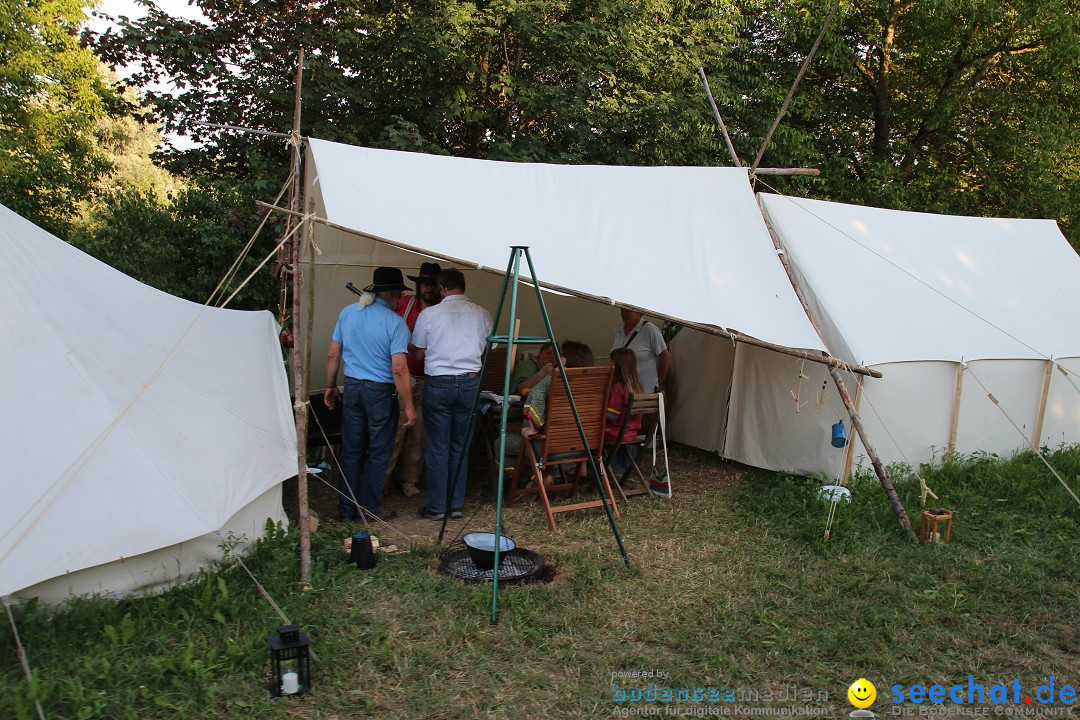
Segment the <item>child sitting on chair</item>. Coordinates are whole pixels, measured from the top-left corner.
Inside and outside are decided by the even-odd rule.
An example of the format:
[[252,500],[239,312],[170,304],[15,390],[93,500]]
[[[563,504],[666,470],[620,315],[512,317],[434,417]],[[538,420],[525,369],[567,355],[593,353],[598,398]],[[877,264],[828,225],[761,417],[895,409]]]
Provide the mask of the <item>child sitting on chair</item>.
[[[633,444],[641,428],[641,415],[629,415],[623,435],[619,436],[624,414],[628,411],[631,394],[640,395],[643,391],[637,370],[636,356],[633,351],[626,348],[616,348],[611,351],[610,358],[615,369],[607,403],[605,439],[605,445],[619,445],[611,459],[611,470],[616,478],[621,478],[630,465],[637,452],[637,445]],[[631,443],[624,445],[619,443]]]

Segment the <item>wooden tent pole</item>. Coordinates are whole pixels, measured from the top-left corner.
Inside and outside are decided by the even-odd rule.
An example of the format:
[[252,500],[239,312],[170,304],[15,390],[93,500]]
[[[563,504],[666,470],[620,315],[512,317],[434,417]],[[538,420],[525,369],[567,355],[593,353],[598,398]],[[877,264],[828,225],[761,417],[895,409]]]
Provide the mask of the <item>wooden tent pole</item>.
[[[311,569],[311,548],[308,488],[307,479],[307,450],[308,410],[301,349],[295,346],[295,339],[302,337],[300,330],[300,295],[301,291],[300,250],[303,233],[297,232],[290,241],[290,266],[292,270],[292,304],[291,323],[294,340],[292,355],[294,386],[294,411],[297,436],[298,482],[298,511],[300,531],[300,582],[309,582]],[[299,215],[300,191],[301,142],[300,129],[304,50],[300,48],[298,55],[293,126],[290,140],[293,183],[290,195],[291,222],[305,222]]]
[[948,443],[948,452],[950,455],[956,452],[956,447],[961,409],[961,402],[965,369],[965,365],[962,360],[957,365],[956,379],[954,395],[953,410]]
[[[840,483],[842,486],[846,486],[850,478],[852,469],[855,443],[853,441],[848,443],[845,454],[845,460]],[[858,382],[854,404],[857,411],[861,409],[861,400],[863,392],[863,386],[862,382]]]
[[[909,518],[892,484],[887,471],[866,432],[858,412],[852,400],[841,375],[835,365],[828,368],[854,427],[857,432],[870,459],[880,483],[901,525],[913,540],[915,535]],[[818,334],[822,336],[819,324],[810,308],[800,285],[797,280],[767,213],[761,206],[761,213],[788,278],[806,314]]]
[[757,155],[750,168],[751,174],[755,173],[770,142],[775,131],[784,116],[798,86],[805,74],[840,6],[839,0],[837,0],[833,7],[809,53],[799,71],[777,116],[769,130]]
[[1052,358],[1047,361],[1040,403],[1037,413],[1035,427],[1031,442],[1032,448],[1039,449],[1041,442],[1041,438],[1044,422],[1052,376],[1052,372],[1055,364]]
[[715,117],[721,129],[723,138],[733,162],[734,166],[738,167],[742,166],[737,155],[725,124],[720,114],[703,67],[699,66],[699,74],[703,82],[707,96]]

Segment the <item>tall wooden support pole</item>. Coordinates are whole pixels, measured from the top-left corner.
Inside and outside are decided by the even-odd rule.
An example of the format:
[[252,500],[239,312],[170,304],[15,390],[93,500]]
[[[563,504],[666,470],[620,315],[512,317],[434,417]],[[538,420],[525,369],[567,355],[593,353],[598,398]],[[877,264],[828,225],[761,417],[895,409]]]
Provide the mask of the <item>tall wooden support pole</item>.
[[882,463],[875,448],[871,443],[867,435],[858,412],[837,369],[830,366],[829,370],[854,427],[860,438],[893,510],[902,526],[914,540],[915,536],[910,520],[890,480],[887,470]]
[[[910,520],[892,484],[887,471],[868,437],[856,407],[837,368],[831,364],[828,368],[854,427],[860,438],[893,510],[902,526],[913,540],[915,536]],[[821,336],[820,326],[810,308],[783,249],[769,217],[762,206],[761,213],[783,266],[791,284],[804,310],[816,331]]]
[[[294,383],[294,408],[297,437],[298,479],[298,511],[300,531],[300,577],[302,582],[309,582],[311,567],[311,548],[307,474],[307,456],[308,409],[302,359],[302,348],[294,346],[291,354]],[[304,50],[300,49],[298,55],[293,126],[290,139],[293,180],[290,196],[290,210],[299,214],[300,198],[301,138],[300,131]],[[300,295],[301,291],[300,248],[304,233],[295,232],[290,242],[290,266],[292,270],[292,306],[291,321],[293,337],[298,341],[302,337],[310,339],[300,331]],[[292,214],[287,222],[287,230],[291,230],[291,223],[306,222]]]
[[699,66],[699,74],[703,81],[709,102],[715,117],[720,127],[724,140],[735,167],[742,167],[741,163],[738,158],[725,124],[720,114],[714,98],[706,75],[703,68]]
[[[845,487],[850,477],[854,458],[855,443],[853,441],[848,443],[845,453],[845,459],[840,484]],[[857,382],[857,389],[854,403],[856,411],[859,411],[861,407],[861,400],[863,392],[863,383],[856,378]]]
[[963,394],[963,385],[965,369],[965,365],[962,360],[957,365],[956,381],[955,386],[953,408],[948,445],[948,451],[949,455],[955,454],[958,435],[958,430],[961,411],[961,402]]
[[1055,362],[1050,358],[1046,364],[1045,374],[1040,403],[1036,417],[1034,432],[1030,442],[1033,448],[1038,449],[1041,445],[1041,438],[1051,383],[1053,370]]

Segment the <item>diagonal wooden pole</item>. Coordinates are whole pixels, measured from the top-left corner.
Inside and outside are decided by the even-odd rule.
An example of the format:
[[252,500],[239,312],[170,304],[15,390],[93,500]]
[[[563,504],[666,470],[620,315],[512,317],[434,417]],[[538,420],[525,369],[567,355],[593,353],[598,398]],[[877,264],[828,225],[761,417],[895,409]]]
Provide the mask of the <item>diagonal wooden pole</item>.
[[755,173],[776,129],[784,116],[798,86],[809,67],[811,62],[839,8],[840,2],[836,1],[816,40],[799,71],[777,116],[769,130],[757,155],[750,168],[750,174]]
[[711,90],[708,80],[703,67],[699,66],[699,74],[703,82],[708,99],[716,120],[721,130],[726,145],[733,163],[734,167],[743,167],[737,155],[725,124],[720,113]]
[[[828,370],[832,378],[853,425],[861,440],[881,485],[898,520],[911,539],[915,540],[915,535],[906,511],[896,492],[888,473],[868,435],[839,371],[835,366],[829,366]],[[790,282],[810,322],[824,342],[820,327],[809,305],[776,233],[764,208],[760,208],[762,216],[771,237],[778,256],[788,276]]]

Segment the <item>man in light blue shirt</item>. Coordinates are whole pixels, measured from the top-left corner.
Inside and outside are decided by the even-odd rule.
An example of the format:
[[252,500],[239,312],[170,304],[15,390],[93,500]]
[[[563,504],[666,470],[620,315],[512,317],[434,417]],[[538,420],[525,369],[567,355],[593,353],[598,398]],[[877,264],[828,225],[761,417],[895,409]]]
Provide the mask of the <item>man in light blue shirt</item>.
[[340,313],[327,357],[325,403],[332,411],[342,394],[336,386],[340,361],[344,356],[345,386],[343,400],[341,465],[343,476],[339,488],[339,515],[346,520],[358,518],[361,509],[368,517],[386,521],[397,514],[393,511],[381,512],[381,487],[388,466],[398,422],[399,400],[405,405],[407,428],[416,422],[416,412],[412,397],[406,360],[410,333],[405,322],[394,310],[405,286],[401,272],[397,268],[379,267],[374,271],[372,284],[366,287],[359,302],[345,307]]

